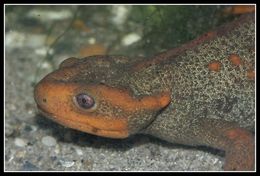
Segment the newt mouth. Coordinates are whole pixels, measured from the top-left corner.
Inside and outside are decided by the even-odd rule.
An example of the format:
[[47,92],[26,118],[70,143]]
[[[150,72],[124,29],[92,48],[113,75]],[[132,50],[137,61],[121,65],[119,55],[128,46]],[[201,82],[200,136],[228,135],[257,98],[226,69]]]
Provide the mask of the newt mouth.
[[47,111],[39,105],[37,105],[39,113],[55,122],[64,126],[69,127],[73,129],[92,134],[105,137],[116,138],[124,138],[128,136],[128,131],[126,130],[113,130],[101,129],[99,128],[86,123],[79,122],[76,120],[74,120],[63,118],[62,119],[58,116],[54,114]]

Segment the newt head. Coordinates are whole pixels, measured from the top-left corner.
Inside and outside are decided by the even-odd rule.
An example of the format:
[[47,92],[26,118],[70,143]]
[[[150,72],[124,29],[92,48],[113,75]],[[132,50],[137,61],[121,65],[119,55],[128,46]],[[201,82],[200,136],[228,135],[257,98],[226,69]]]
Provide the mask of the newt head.
[[[154,119],[157,112],[168,105],[170,101],[170,94],[167,92],[162,92],[155,95],[135,97],[129,89],[118,86],[113,86],[106,84],[106,79],[119,79],[117,68],[116,66],[100,66],[104,60],[100,59],[93,60],[88,58],[80,59],[73,58],[63,62],[59,69],[49,74],[36,85],[34,92],[34,97],[37,104],[38,108],[42,114],[59,123],[67,127],[100,136],[115,138],[123,138],[127,137],[131,134],[135,133],[144,128]],[[94,67],[93,66],[97,62],[101,62]],[[117,77],[113,74],[116,73]]]

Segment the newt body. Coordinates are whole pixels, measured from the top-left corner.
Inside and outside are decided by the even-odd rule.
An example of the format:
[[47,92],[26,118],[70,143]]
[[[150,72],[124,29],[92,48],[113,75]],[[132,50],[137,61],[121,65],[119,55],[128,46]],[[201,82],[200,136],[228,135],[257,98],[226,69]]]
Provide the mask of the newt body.
[[65,126],[96,135],[114,138],[124,138],[137,133],[149,134],[171,142],[192,145],[204,145],[224,150],[226,154],[225,170],[254,170],[255,152],[254,135],[250,132],[254,131],[255,118],[255,31],[254,16],[248,15],[203,36],[179,48],[165,52],[145,60],[138,58],[129,58],[121,56],[93,56],[81,59],[71,58],[64,61],[57,70],[48,75],[38,83],[35,89],[35,99],[40,111],[50,118]]

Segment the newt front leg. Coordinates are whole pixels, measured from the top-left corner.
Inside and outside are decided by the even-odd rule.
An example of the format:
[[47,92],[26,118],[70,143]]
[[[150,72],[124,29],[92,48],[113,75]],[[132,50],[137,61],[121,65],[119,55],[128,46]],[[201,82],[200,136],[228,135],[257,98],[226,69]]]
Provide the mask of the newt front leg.
[[[197,146],[207,146],[219,149],[225,151],[225,161],[224,170],[233,171],[250,170],[254,170],[255,152],[254,137],[252,133],[236,124],[225,121],[215,119],[201,118],[187,122],[187,120],[183,120],[183,124],[181,134],[173,134],[176,132],[176,126],[172,125],[173,123],[171,118],[160,118],[162,119],[155,120],[151,126],[144,130],[144,133],[150,134],[170,142],[174,141],[180,143]],[[179,129],[181,127],[177,127]]]

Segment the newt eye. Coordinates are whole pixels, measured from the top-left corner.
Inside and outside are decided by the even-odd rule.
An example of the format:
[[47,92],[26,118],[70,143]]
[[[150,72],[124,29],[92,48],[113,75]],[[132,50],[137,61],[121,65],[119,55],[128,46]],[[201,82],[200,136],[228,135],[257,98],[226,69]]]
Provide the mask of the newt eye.
[[79,94],[75,96],[77,104],[78,104],[78,106],[82,107],[80,108],[88,109],[94,106],[95,104],[95,102],[93,98],[87,94],[83,93],[82,93],[80,94]]

